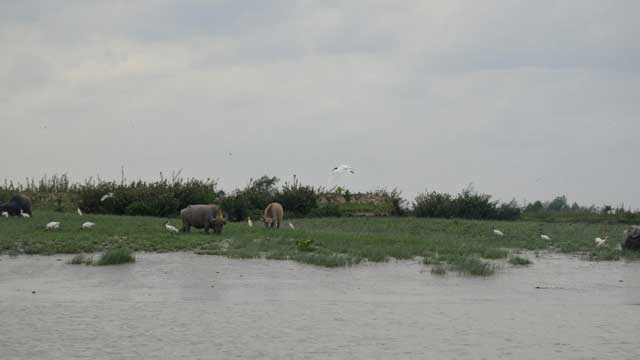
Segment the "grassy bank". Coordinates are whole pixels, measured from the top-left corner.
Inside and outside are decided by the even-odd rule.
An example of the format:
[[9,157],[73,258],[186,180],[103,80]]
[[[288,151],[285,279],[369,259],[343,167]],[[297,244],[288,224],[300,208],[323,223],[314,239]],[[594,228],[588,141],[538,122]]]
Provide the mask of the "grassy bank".
[[[458,259],[472,257],[488,259],[505,258],[511,249],[550,250],[571,253],[583,253],[593,260],[609,260],[638,255],[615,250],[625,225],[485,221],[408,218],[328,218],[292,220],[297,230],[292,230],[286,225],[278,230],[268,230],[257,224],[251,229],[244,223],[230,223],[225,227],[221,236],[205,235],[202,231],[195,230],[190,234],[173,234],[165,231],[163,218],[99,215],[78,216],[74,213],[36,211],[34,219],[0,218],[0,252],[18,254],[90,253],[123,246],[133,251],[167,252],[174,251],[193,251],[203,254],[214,254],[240,258],[262,257],[276,259],[289,259],[324,266],[341,266],[356,263],[363,259],[379,262],[390,258],[405,259],[436,254],[443,261],[453,263]],[[593,238],[607,236],[611,239],[606,247],[594,249]],[[61,221],[61,229],[54,231],[45,231],[45,224],[50,221]],[[91,220],[97,224],[93,230],[80,230],[80,223]],[[496,236],[491,232],[494,227],[501,229],[506,236]],[[549,235],[552,239],[548,242],[540,238],[541,232]],[[179,219],[170,219],[179,228]]]

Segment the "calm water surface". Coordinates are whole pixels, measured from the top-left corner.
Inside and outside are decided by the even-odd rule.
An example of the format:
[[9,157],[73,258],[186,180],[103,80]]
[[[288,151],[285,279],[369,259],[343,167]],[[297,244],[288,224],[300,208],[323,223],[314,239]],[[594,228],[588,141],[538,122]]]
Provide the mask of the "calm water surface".
[[40,256],[0,257],[0,359],[262,359],[515,359],[640,359],[640,263],[582,261],[574,257],[549,255],[533,259],[535,264],[527,268],[514,268],[506,265],[493,277],[434,276],[418,262],[393,262],[382,264],[366,264],[344,269],[325,269],[291,262],[260,260],[234,260],[221,257],[175,253],[171,254],[139,254],[136,264],[106,267],[66,265],[69,256]]

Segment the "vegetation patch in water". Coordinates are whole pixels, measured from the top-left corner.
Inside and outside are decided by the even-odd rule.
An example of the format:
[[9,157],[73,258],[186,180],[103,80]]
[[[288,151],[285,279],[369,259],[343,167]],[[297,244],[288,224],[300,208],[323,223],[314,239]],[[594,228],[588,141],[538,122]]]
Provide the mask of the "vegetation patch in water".
[[532,263],[528,258],[519,256],[514,256],[509,259],[509,263],[516,266],[526,266]]
[[119,264],[135,262],[135,257],[132,252],[132,251],[127,248],[114,248],[108,250],[100,257],[96,263],[96,265],[102,266],[107,265],[115,265]]

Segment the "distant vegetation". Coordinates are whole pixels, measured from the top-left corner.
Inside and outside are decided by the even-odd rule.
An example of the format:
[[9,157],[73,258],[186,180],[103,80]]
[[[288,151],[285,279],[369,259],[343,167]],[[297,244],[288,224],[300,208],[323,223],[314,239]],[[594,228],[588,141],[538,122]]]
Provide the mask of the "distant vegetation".
[[[411,216],[433,218],[451,218],[493,220],[525,220],[551,222],[628,223],[640,223],[640,212],[626,209],[621,205],[615,208],[607,205],[601,207],[570,204],[565,196],[559,196],[550,201],[538,201],[522,205],[513,200],[504,204],[493,200],[491,195],[479,192],[469,187],[455,195],[434,191],[419,193],[413,202],[408,202],[397,189],[390,190],[382,189],[361,193],[353,193],[340,187],[330,190],[302,184],[295,176],[291,182],[286,181],[280,186],[280,178],[265,176],[249,180],[247,185],[226,193],[219,188],[215,180],[183,179],[179,171],[166,178],[161,174],[158,181],[127,181],[124,176],[118,181],[107,181],[90,178],[81,183],[71,183],[66,174],[44,177],[39,180],[28,179],[20,184],[5,180],[0,187],[0,201],[4,201],[17,192],[25,193],[33,198],[35,209],[49,209],[59,211],[74,211],[78,206],[84,213],[165,217],[177,215],[182,208],[194,203],[219,203],[231,221],[244,221],[249,217],[258,220],[267,204],[273,201],[282,202],[288,218],[315,217],[384,216]],[[101,201],[102,197],[110,192],[113,196]]]

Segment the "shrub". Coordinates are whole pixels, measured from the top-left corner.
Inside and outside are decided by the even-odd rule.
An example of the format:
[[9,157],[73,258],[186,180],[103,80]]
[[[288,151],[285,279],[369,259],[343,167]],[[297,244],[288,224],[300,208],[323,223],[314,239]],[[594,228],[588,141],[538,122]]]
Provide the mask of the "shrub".
[[455,198],[446,193],[431,192],[418,194],[414,202],[414,212],[417,217],[457,218],[478,219],[515,220],[520,217],[521,212],[515,201],[497,206],[497,201],[491,201],[491,196],[487,194],[477,193],[470,186],[460,192]]
[[282,204],[286,212],[294,215],[295,216],[306,216],[318,207],[318,192],[314,187],[301,185],[295,176],[292,184],[286,183],[283,185],[281,190],[276,193],[276,200]]
[[135,262],[135,257],[129,249],[125,248],[114,248],[106,251],[99,259],[96,264],[101,266],[106,265],[113,265],[127,263],[131,262]]

